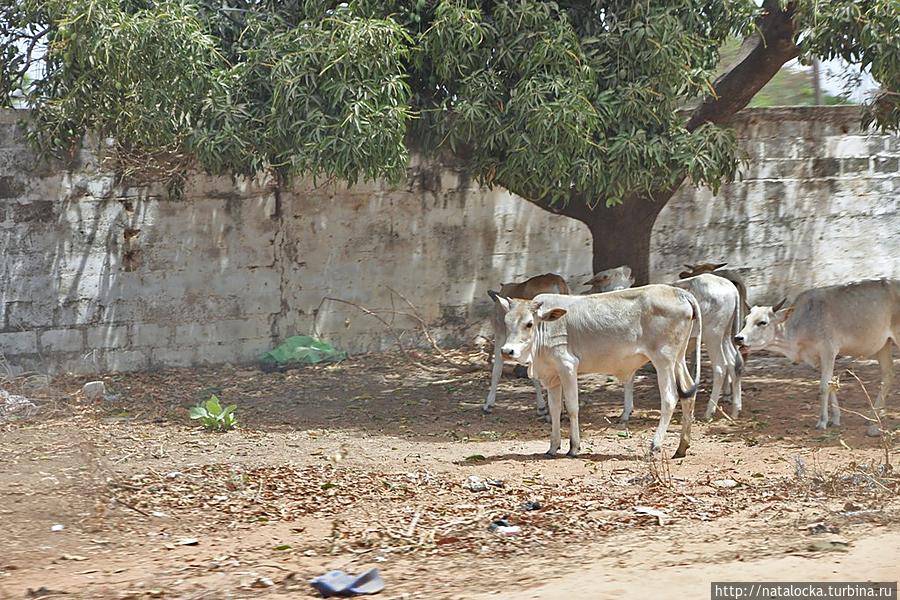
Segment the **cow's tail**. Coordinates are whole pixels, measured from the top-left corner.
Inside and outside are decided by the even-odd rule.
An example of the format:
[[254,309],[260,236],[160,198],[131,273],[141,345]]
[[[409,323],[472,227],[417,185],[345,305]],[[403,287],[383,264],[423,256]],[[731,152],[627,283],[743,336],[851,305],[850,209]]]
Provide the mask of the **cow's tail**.
[[[691,321],[692,327],[685,339],[680,354],[676,371],[676,381],[679,397],[684,398],[691,398],[697,393],[700,377],[701,344],[702,334],[702,317],[699,305],[693,295],[684,290],[683,295],[692,307]],[[696,332],[695,357],[695,372],[692,379],[686,360],[687,348],[694,332]]]
[[[736,304],[733,316],[732,331],[732,336],[731,340],[723,339],[723,343],[731,344],[735,360],[734,370],[737,377],[742,374],[744,363],[743,357],[738,349],[734,347],[734,339],[739,333],[742,328],[743,323],[742,316],[742,309],[745,303],[746,291],[744,287],[735,283],[738,290],[738,300]],[[726,352],[726,357],[732,353]]]

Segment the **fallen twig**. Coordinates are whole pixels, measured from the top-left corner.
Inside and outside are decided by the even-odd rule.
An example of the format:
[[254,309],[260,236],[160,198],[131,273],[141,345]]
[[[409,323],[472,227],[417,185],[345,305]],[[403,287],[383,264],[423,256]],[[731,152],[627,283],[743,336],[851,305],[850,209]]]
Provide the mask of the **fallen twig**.
[[152,515],[140,509],[135,506],[124,501],[112,495],[112,500],[121,505],[125,507],[135,511],[144,516],[149,518],[153,516]]
[[890,456],[891,448],[892,434],[886,430],[882,419],[881,412],[874,404],[865,386],[857,375],[851,369],[846,370],[859,384],[863,391],[869,405],[874,415],[874,419],[866,417],[853,411],[847,411],[862,417],[868,421],[877,423],[878,430],[884,456],[884,464],[891,467],[891,460]]
[[331,301],[351,306],[372,317],[379,321],[392,335],[395,339],[400,350],[413,365],[431,372],[440,372],[440,370],[417,361],[403,344],[401,336],[391,324],[374,311],[360,304],[350,301],[333,297],[325,296],[317,307],[313,324],[313,332],[315,337],[320,337],[316,327],[316,322],[319,310],[326,301]]
[[458,363],[443,350],[431,334],[425,321],[418,312],[416,308],[408,298],[399,292],[387,285],[389,291],[397,296],[406,303],[412,312],[412,314],[403,313],[404,315],[412,318],[418,322],[422,332],[433,348],[440,356],[444,360],[455,368],[469,372],[480,370],[480,368],[474,365]]

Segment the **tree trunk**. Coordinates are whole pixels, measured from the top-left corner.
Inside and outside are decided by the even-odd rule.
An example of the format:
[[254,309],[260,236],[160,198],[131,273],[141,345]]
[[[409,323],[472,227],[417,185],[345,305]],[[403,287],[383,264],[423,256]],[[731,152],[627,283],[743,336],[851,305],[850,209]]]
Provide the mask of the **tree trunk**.
[[[714,92],[693,111],[685,126],[690,132],[707,123],[727,126],[735,116],[780,69],[783,64],[798,55],[799,49],[795,42],[794,2],[787,2],[783,7],[780,0],[764,0],[757,30],[744,41],[737,60],[728,70],[717,78],[713,85]],[[507,188],[550,212],[579,220],[587,225],[592,235],[593,243],[592,265],[594,273],[623,265],[630,266],[637,286],[649,283],[649,262],[652,228],[659,213],[681,184],[683,178],[671,189],[627,197],[621,205],[610,208],[601,205],[592,210],[587,206],[589,199],[572,194],[569,203],[551,205],[530,195],[527,190]]]
[[664,198],[657,198],[653,201],[646,197],[630,197],[621,205],[609,208],[599,207],[592,212],[589,218],[583,220],[591,232],[593,244],[592,265],[593,273],[627,264],[632,270],[636,285],[644,285],[649,283],[650,254],[652,229],[656,219],[671,194],[666,194]]

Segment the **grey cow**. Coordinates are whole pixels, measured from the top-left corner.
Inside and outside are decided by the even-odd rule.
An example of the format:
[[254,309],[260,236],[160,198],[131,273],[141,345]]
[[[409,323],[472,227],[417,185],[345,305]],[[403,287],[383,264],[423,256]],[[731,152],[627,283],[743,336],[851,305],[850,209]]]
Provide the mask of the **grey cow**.
[[[703,316],[704,324],[702,335],[695,331],[695,336],[706,346],[713,372],[713,384],[705,415],[708,420],[715,414],[723,388],[729,385],[732,397],[732,417],[736,419],[742,407],[740,378],[743,364],[743,360],[732,339],[740,328],[741,293],[731,280],[712,274],[706,273],[676,281],[670,285],[689,291],[698,302]],[[607,292],[630,287],[634,281],[629,266],[622,266],[601,271],[584,284],[591,286],[590,293]],[[625,399],[620,422],[627,423],[633,410],[633,378],[624,382]]]
[[[744,327],[735,338],[736,342],[752,350],[764,348],[778,352],[796,362],[803,362],[820,369],[820,414],[816,427],[823,431],[829,423],[840,426],[840,412],[835,389],[831,384],[836,356],[841,354],[859,357],[876,356],[881,370],[881,386],[875,405],[877,410],[883,408],[893,380],[892,344],[900,344],[900,280],[879,279],[811,289],[800,294],[791,306],[784,309],[785,299],[774,306],[753,306],[747,316]],[[878,435],[878,426],[873,423],[866,432],[870,435]],[[832,413],[829,420],[829,399]]]

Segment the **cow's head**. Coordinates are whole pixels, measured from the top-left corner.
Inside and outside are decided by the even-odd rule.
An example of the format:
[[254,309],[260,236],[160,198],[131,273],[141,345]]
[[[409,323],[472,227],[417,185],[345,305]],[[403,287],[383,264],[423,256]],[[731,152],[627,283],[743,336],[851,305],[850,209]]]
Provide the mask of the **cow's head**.
[[591,288],[587,293],[600,293],[629,288],[634,284],[635,279],[632,275],[632,270],[628,265],[623,265],[618,267],[604,270],[595,274],[593,278],[583,283]]
[[775,339],[778,326],[785,322],[794,310],[793,306],[782,308],[786,302],[786,298],[773,306],[753,306],[746,317],[744,327],[735,337],[735,342],[740,346],[750,349],[760,349],[768,345]]
[[503,296],[492,290],[487,293],[502,310],[507,334],[506,341],[501,349],[501,354],[504,360],[512,361],[528,365],[533,359],[532,352],[535,332],[541,321],[554,321],[564,316],[567,311],[562,308],[545,308],[543,302],[530,300],[514,299]]

